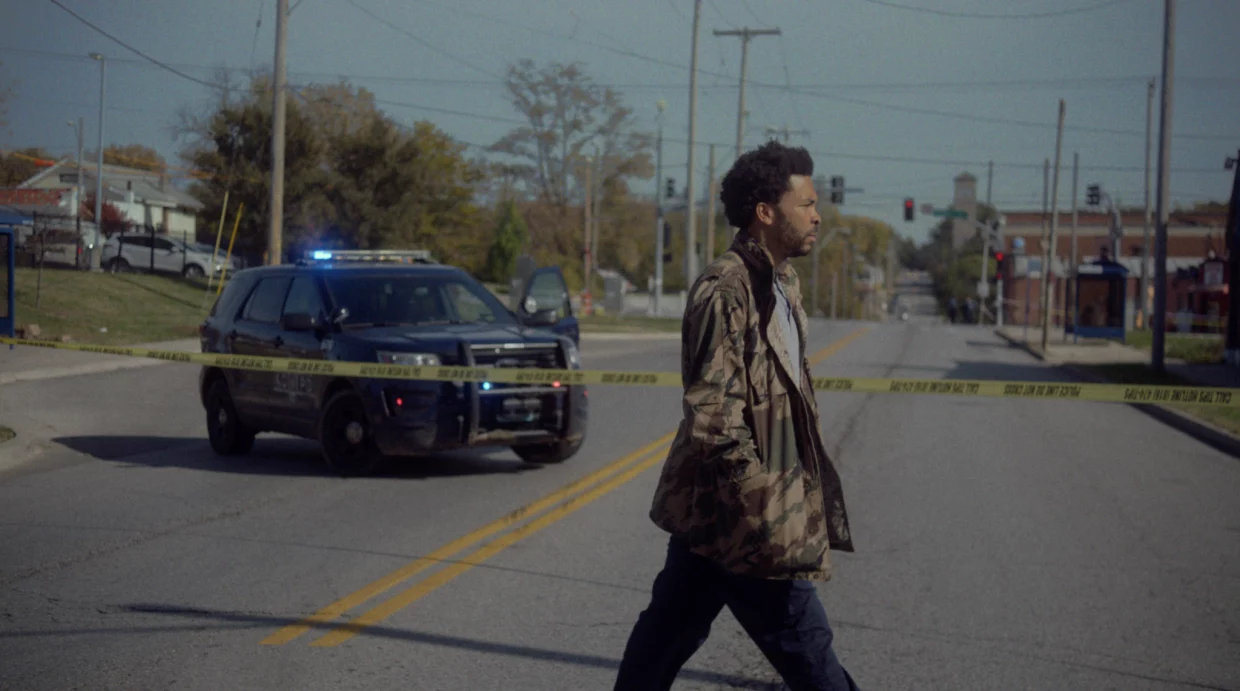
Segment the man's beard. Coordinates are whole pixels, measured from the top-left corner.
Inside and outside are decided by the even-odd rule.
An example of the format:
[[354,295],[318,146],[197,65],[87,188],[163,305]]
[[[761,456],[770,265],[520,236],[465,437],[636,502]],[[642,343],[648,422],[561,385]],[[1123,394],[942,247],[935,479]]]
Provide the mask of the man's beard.
[[789,258],[801,257],[809,254],[811,250],[805,248],[805,237],[796,231],[789,220],[785,217],[780,217],[775,235],[783,250],[785,255]]

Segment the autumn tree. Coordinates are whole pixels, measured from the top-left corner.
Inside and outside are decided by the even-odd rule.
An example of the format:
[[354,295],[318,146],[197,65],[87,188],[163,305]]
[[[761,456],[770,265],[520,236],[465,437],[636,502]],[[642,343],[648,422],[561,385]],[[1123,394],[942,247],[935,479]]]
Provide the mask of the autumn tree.
[[[577,63],[563,64],[555,61],[541,67],[528,59],[510,65],[504,83],[507,96],[524,123],[510,131],[487,150],[502,157],[494,163],[495,175],[511,189],[525,193],[527,215],[540,221],[531,225],[531,247],[541,264],[559,263],[568,269],[579,264],[584,249],[583,216],[579,205],[584,204],[586,168],[592,165],[591,180],[600,219],[609,219],[600,235],[638,232],[636,226],[628,226],[623,207],[629,203],[627,181],[652,177],[651,135],[636,131],[633,113],[615,90],[596,84]],[[565,270],[571,282],[580,278],[576,270]],[[606,244],[600,236],[600,254]]]
[[[104,148],[103,157],[103,163],[159,173],[165,173],[168,167],[165,159],[152,148],[141,144],[119,145],[114,144]],[[95,156],[91,151],[83,155],[86,160],[93,160]]]
[[42,147],[31,147],[16,150],[7,154],[0,154],[0,187],[13,187],[29,179],[38,173],[42,168],[40,162],[51,163],[56,159]]

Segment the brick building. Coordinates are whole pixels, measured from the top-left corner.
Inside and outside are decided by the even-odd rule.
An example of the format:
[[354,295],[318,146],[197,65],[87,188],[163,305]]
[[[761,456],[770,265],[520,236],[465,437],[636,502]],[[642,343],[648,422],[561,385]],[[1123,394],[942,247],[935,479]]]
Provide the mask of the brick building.
[[[1004,263],[1003,272],[1004,324],[1041,324],[1040,304],[1042,285],[1040,266],[1043,253],[1043,215],[1040,211],[1022,212],[1007,212],[1003,238]],[[1185,212],[1173,212],[1169,217],[1166,265],[1169,313],[1177,312],[1173,286],[1177,270],[1197,268],[1210,256],[1226,257],[1225,212]],[[1138,319],[1141,269],[1144,238],[1144,213],[1122,213],[1123,233],[1119,257],[1112,257],[1129,271],[1126,294],[1125,325],[1128,330],[1140,326]],[[1066,279],[1072,251],[1072,213],[1060,212],[1051,268],[1051,324],[1062,327],[1065,317],[1071,318],[1071,296]],[[1092,212],[1078,214],[1076,237],[1078,265],[1096,261],[1104,251],[1110,255],[1109,215]],[[1153,310],[1153,256],[1147,266],[1150,288],[1146,298],[1147,314]],[[1150,253],[1153,254],[1154,228],[1150,223]],[[1050,217],[1048,213],[1044,218],[1049,226]]]

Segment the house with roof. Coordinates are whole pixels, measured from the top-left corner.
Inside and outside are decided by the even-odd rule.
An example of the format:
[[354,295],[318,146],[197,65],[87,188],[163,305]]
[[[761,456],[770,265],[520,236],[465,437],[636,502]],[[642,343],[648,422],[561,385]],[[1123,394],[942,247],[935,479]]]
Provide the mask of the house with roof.
[[[128,222],[136,226],[154,228],[156,232],[194,240],[197,227],[197,215],[204,205],[188,193],[172,184],[167,174],[105,163],[103,167],[103,199],[117,208]],[[53,213],[55,209],[72,216],[79,207],[78,189],[80,184],[82,202],[96,190],[96,165],[83,165],[81,171],[72,159],[62,159],[23,182],[10,192],[21,194],[20,190],[46,191],[43,197],[31,199],[40,209],[31,205],[30,210]],[[93,209],[86,210],[83,206],[83,216],[93,217]],[[10,204],[25,210],[24,204]]]

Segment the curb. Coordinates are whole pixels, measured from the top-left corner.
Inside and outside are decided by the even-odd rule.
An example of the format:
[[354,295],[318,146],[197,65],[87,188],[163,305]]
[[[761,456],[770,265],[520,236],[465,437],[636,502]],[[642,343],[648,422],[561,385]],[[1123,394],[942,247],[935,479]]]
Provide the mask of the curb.
[[[130,358],[122,356],[105,355],[103,360],[59,367],[44,367],[13,372],[0,373],[0,386],[22,382],[43,380],[93,374],[109,373],[122,370],[139,368],[162,364],[171,364],[166,361],[148,358]],[[198,339],[184,339],[176,341],[137,344],[133,347],[175,350],[187,349],[191,352],[198,347]]]
[[[1240,460],[1240,437],[1210,423],[1174,409],[1154,404],[1135,403],[1130,406],[1171,427],[1217,450]],[[1065,363],[1061,364],[1047,363],[1077,379],[1093,383],[1114,384],[1110,380],[1083,369],[1077,365]],[[996,329],[994,333],[1009,344],[1023,350],[1043,362],[1047,362],[1045,358],[1022,342],[1012,338]]]
[[91,374],[106,373],[128,369],[133,369],[171,363],[154,359],[138,358],[129,358],[116,362],[99,362],[65,367],[36,369],[4,374],[0,374],[0,386],[22,382],[43,380]]
[[[1143,404],[1128,404],[1163,423],[1219,451],[1240,460],[1240,437],[1210,423],[1174,409],[1154,404]],[[1107,379],[1073,365],[1062,365],[1058,367],[1073,377],[1094,383],[1115,383]]]
[[1036,351],[1025,342],[1009,336],[998,329],[994,329],[993,333],[1011,346],[1019,348],[1034,357],[1040,361],[1046,362],[1044,355]]

